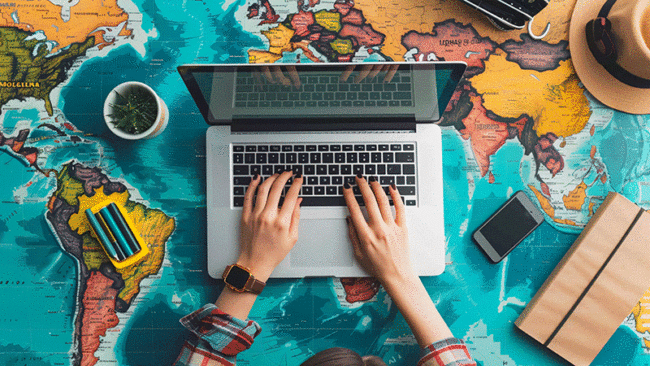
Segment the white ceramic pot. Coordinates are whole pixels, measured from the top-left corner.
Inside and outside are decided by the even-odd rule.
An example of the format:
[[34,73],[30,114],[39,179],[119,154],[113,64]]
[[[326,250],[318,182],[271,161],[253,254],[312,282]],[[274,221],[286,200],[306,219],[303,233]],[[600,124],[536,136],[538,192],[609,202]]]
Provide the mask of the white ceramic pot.
[[[169,118],[169,112],[167,107],[163,100],[156,94],[154,90],[147,85],[139,82],[130,81],[121,84],[117,86],[110,92],[105,101],[103,111],[105,121],[109,129],[116,135],[124,139],[132,140],[152,138],[159,135],[167,126]],[[152,126],[144,132],[137,134],[129,134],[115,127],[109,116],[113,113],[113,109],[112,105],[116,103],[118,97],[117,93],[124,96],[134,87],[138,87],[146,89],[153,96],[157,106],[157,116]]]

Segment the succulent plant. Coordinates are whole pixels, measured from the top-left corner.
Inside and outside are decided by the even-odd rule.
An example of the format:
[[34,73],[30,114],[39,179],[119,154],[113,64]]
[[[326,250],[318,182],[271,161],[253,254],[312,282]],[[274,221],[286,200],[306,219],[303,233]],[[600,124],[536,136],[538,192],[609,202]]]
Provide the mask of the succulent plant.
[[111,118],[111,122],[117,128],[126,133],[133,134],[139,134],[144,132],[150,128],[154,123],[157,116],[157,105],[154,96],[147,90],[138,86],[134,86],[121,94],[115,91],[117,95],[116,102],[109,105],[112,109],[112,113],[107,116]]

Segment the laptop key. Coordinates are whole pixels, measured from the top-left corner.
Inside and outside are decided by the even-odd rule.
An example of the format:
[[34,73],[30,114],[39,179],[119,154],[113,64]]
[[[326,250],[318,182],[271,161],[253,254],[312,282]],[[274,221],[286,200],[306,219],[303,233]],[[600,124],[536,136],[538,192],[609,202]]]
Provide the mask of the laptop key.
[[238,177],[234,177],[233,184],[236,185],[240,185],[247,186],[249,185],[251,181],[251,177],[249,176],[242,176]]
[[273,174],[273,167],[270,165],[266,165],[262,166],[262,175],[267,176],[269,176]]
[[307,175],[314,175],[315,173],[315,166],[313,165],[305,165],[304,168],[304,174]]
[[338,175],[339,173],[339,166],[337,165],[328,165],[328,174],[331,175]]
[[271,145],[270,147],[270,151],[275,152],[279,152],[281,149],[282,148],[278,145]]
[[234,195],[237,196],[244,196],[245,192],[245,188],[240,186],[241,187],[234,187],[233,192]]
[[397,176],[396,179],[396,185],[404,185],[405,183],[405,177],[403,176]]
[[311,153],[310,156],[310,163],[315,164],[317,164],[321,162],[321,157],[320,153]]
[[406,184],[409,185],[415,185],[415,176],[407,176],[406,179]]
[[250,175],[254,175],[253,176],[257,174],[261,174],[261,166],[259,165],[251,165],[250,168],[251,168]]
[[410,162],[414,162],[414,153],[410,152],[406,152],[408,153],[395,153],[395,162],[405,162],[409,163]]
[[233,168],[233,174],[236,175],[244,175],[248,176],[249,174],[249,167],[246,165],[234,165]]
[[377,165],[377,172],[376,174],[382,175],[386,174],[386,165],[382,164],[378,164],[380,165]]
[[397,187],[400,194],[401,195],[415,195],[415,186],[399,186]]
[[[341,176],[333,176],[332,179],[332,184],[336,186],[339,186],[343,184],[343,177]],[[338,170],[338,167],[337,168]]]
[[244,203],[244,197],[233,197],[233,206],[236,207],[243,207]]
[[318,178],[314,176],[311,176],[307,177],[307,184],[311,186],[314,186],[318,184]]
[[233,163],[238,164],[239,164],[243,163],[244,159],[244,154],[239,154],[235,153],[237,154],[233,154]]
[[298,156],[298,162],[301,164],[305,164],[309,162],[309,154],[307,153],[299,153]]
[[246,153],[244,156],[244,160],[246,164],[253,164],[255,161],[255,154],[253,153]]
[[353,174],[356,175],[360,174],[363,175],[364,173],[364,166],[362,165],[353,165]]
[[402,168],[403,168],[403,172],[401,172],[405,175],[411,175],[415,174],[415,165],[413,164],[404,164]]
[[337,187],[333,186],[329,186],[327,187],[326,188],[326,194],[329,195],[337,195]]
[[[327,175],[327,166],[325,165],[317,165],[316,167],[316,171],[317,175]],[[321,184],[323,184],[322,182]]]
[[329,176],[322,176],[320,177],[319,178],[319,184],[325,186],[326,186],[330,185],[330,181],[331,181]]
[[333,153],[325,153],[322,155],[322,159],[323,163],[330,164],[334,162],[334,158]]
[[324,195],[325,193],[325,187],[321,186],[318,186],[314,187],[314,194],[317,195]]

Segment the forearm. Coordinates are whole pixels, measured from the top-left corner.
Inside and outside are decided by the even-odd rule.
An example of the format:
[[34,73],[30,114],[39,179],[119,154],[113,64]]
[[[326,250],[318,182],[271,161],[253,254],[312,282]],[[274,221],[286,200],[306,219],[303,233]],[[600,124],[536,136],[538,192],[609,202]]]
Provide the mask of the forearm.
[[425,347],[435,342],[448,338],[453,337],[453,335],[446,323],[439,313],[421,281],[415,274],[407,274],[382,281],[384,287],[398,308],[409,325],[418,343],[421,347]]
[[[235,317],[243,320],[247,319],[250,312],[255,302],[258,295],[248,292],[238,292],[229,288],[228,286],[225,286],[215,304],[219,309]],[[249,260],[242,255],[236,262],[247,268],[249,268],[256,279],[266,283],[273,270],[272,266],[264,266]]]

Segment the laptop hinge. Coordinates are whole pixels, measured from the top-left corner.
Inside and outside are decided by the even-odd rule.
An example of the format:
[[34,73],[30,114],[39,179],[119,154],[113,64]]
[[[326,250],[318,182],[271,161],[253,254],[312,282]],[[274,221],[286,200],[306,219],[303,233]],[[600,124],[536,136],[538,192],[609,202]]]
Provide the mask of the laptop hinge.
[[397,131],[395,130],[416,131],[416,121],[411,117],[406,117],[392,116],[390,117],[380,117],[346,118],[341,117],[331,118],[309,118],[309,120],[287,119],[282,119],[274,118],[262,121],[258,118],[252,119],[234,119],[231,127],[231,131],[236,132],[265,132],[288,131],[361,131],[376,130],[381,131],[388,130]]

